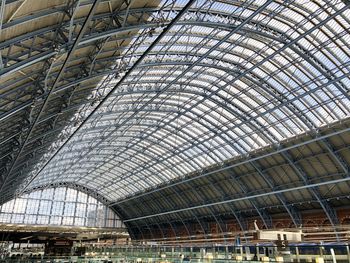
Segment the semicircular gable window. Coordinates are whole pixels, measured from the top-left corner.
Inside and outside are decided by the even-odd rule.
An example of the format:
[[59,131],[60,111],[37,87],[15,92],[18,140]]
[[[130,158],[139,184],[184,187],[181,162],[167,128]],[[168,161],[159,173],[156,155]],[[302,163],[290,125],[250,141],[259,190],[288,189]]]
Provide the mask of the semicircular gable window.
[[17,224],[44,225],[76,226],[93,227],[102,227],[125,228],[123,223],[113,210],[92,196],[74,189],[67,187],[57,187],[34,191],[0,205],[0,223]]

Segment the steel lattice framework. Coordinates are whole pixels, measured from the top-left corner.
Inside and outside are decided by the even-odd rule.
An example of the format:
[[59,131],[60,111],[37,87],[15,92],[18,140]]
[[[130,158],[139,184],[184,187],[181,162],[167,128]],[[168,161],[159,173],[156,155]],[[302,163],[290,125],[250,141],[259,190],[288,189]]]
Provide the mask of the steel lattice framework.
[[[266,211],[267,207],[281,207],[296,227],[303,223],[302,210],[321,209],[334,228],[340,223],[335,208],[345,206],[350,202],[332,203],[328,200],[347,196],[349,174],[350,56],[350,5],[348,1],[276,1],[176,0],[148,1],[58,0],[46,5],[35,5],[32,0],[2,0],[1,6],[0,159],[0,203],[34,189],[61,184],[74,187],[83,187],[110,203],[130,228],[135,238],[153,238],[157,230],[165,238],[164,223],[176,234],[179,222],[184,225],[188,235],[192,235],[189,224],[194,220],[200,225],[201,231],[209,232],[203,218],[211,218],[225,234],[225,217],[230,213],[242,230],[248,229],[248,213],[259,218],[266,228],[273,227],[273,214],[282,210]],[[296,199],[298,203],[310,203],[309,207],[295,207]]]

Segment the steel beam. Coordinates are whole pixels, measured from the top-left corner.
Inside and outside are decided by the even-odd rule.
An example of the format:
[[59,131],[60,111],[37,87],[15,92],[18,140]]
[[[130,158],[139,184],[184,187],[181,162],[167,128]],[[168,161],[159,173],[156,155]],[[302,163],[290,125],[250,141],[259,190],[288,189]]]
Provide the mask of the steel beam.
[[98,105],[88,116],[66,141],[64,143],[55,154],[51,156],[49,160],[44,164],[40,170],[34,177],[30,178],[29,182],[25,185],[22,191],[26,189],[30,183],[46,166],[69,141],[81,128],[82,126],[90,120],[91,116],[93,116],[95,112],[99,111],[98,110],[105,101],[107,101],[114,92],[119,86],[143,60],[147,55],[158,43],[167,33],[180,19],[187,11],[190,7],[195,1],[196,0],[190,0],[178,14],[169,24],[149,47],[144,53],[126,73],[112,89],[101,101]]
[[345,182],[350,181],[350,176],[349,174],[344,178],[331,180],[324,182],[315,183],[298,186],[285,189],[282,189],[264,193],[247,196],[216,202],[196,206],[192,206],[180,209],[154,214],[133,218],[125,219],[124,222],[130,222],[142,220],[149,218],[162,216],[175,213],[207,207],[218,205],[235,202],[259,198],[267,196],[274,195],[281,193],[296,191],[307,189],[311,189],[317,187]]
[[[293,207],[288,205],[287,201],[283,194],[279,193],[281,194],[276,194],[277,197],[283,205],[285,209],[291,218],[295,226],[296,227],[300,227],[302,224],[302,219],[301,215],[299,211]],[[257,172],[258,173],[260,177],[262,177],[272,190],[276,190],[276,189],[273,182],[272,181],[269,177],[269,176],[264,173],[257,163],[258,162],[250,162],[250,163]]]
[[234,164],[219,168],[209,172],[204,172],[195,176],[181,180],[182,181],[175,182],[165,186],[161,186],[156,189],[148,191],[147,192],[130,197],[114,202],[110,205],[117,205],[128,201],[134,199],[159,191],[179,185],[195,180],[217,173],[226,171],[230,169],[238,166],[244,164],[248,164],[253,161],[257,161],[261,159],[294,149],[308,144],[314,142],[321,140],[344,133],[349,132],[350,130],[350,126],[341,130],[334,131],[330,133],[324,135],[316,134],[309,140],[298,143],[282,148],[279,145],[274,151],[266,153],[256,157],[249,158],[249,155],[245,158],[243,160],[239,161]]
[[31,135],[34,129],[49,101],[52,92],[58,84],[60,82],[61,78],[65,72],[66,66],[67,68],[69,62],[78,46],[95,12],[100,1],[101,0],[95,0],[83,25],[79,33],[67,55],[64,63],[60,69],[59,73],[52,85],[51,89],[47,93],[46,97],[40,107],[39,111],[31,124],[29,129],[25,137],[25,138],[21,144],[20,148],[9,169],[7,173],[4,177],[5,177],[5,182],[1,185],[0,190],[1,191],[5,183],[7,178],[11,173],[15,166]]
[[[339,242],[339,238],[336,230],[336,226],[340,223],[339,222],[336,212],[333,207],[330,206],[327,202],[323,200],[321,195],[316,187],[309,188],[310,191],[319,203],[321,207],[325,213],[331,224],[334,229],[334,231],[336,234],[337,239]],[[303,182],[307,185],[309,184],[309,179],[301,167],[294,162],[292,158],[287,151],[286,151],[282,153],[282,155],[288,162],[288,163],[293,169],[295,171],[299,178],[301,178]],[[345,175],[349,177],[349,174]]]

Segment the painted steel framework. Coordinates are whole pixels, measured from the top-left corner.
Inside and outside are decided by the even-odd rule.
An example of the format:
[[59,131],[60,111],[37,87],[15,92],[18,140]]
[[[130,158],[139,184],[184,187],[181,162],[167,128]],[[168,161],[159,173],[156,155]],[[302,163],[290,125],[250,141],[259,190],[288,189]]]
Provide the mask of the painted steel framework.
[[[83,187],[108,202],[122,217],[138,239],[150,228],[166,237],[162,224],[167,224],[176,235],[179,222],[185,227],[188,237],[192,234],[190,225],[196,222],[204,233],[210,231],[202,216],[208,216],[220,229],[222,233],[226,232],[224,213],[230,213],[242,230],[249,228],[248,215],[242,212],[250,209],[266,228],[273,227],[274,216],[264,208],[281,206],[296,227],[303,223],[303,208],[296,208],[291,192],[300,192],[304,199],[301,203],[312,202],[311,209],[321,209],[334,230],[339,223],[336,205],[326,201],[343,194],[343,188],[349,186],[348,133],[350,70],[350,9],[348,1],[228,1],[222,0],[104,1],[81,0],[59,1],[55,5],[20,13],[27,1],[5,0],[1,6],[1,44],[0,131],[0,203],[28,191],[63,183]],[[312,169],[301,163],[294,151],[309,160],[309,152],[315,147],[322,150],[325,156],[307,163]],[[44,20],[45,26],[23,30],[24,25]],[[270,162],[286,176],[277,180],[278,176],[270,172]],[[326,158],[332,166],[326,176],[323,171]],[[217,182],[221,173],[228,173],[224,180],[229,186]],[[250,175],[243,177],[246,172],[244,166],[249,166]],[[314,181],[320,175],[324,176],[324,182]],[[209,186],[204,191],[197,187],[201,184]],[[150,197],[162,200],[155,204]]]

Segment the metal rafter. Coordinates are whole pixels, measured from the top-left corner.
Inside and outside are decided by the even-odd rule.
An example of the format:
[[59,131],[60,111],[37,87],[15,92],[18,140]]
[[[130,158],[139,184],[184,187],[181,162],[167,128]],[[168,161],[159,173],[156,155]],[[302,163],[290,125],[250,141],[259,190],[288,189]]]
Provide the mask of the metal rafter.
[[[271,195],[275,195],[281,193],[283,193],[305,189],[310,189],[325,185],[330,185],[350,181],[350,178],[348,173],[347,177],[339,179],[331,180],[324,182],[303,185],[301,186],[293,187],[286,189],[278,190],[264,193],[247,196],[242,197],[223,201],[205,204],[204,205],[192,206],[176,210],[163,212],[161,213],[147,215],[135,218],[132,218],[124,220],[124,222],[129,222],[142,220],[154,217],[157,217],[175,213],[179,213],[185,211],[198,209],[206,207],[214,206],[227,203],[236,202],[244,200],[247,200],[259,198]],[[318,200],[322,202],[325,200]]]
[[[350,52],[347,38],[350,22],[348,18],[349,4],[343,1],[302,3],[298,1],[276,2],[191,1],[188,5],[173,0],[156,7],[135,7],[127,1],[118,12],[109,8],[91,18],[91,27],[81,39],[77,50],[90,50],[74,57],[66,69],[70,73],[62,76],[58,69],[65,66],[64,62],[50,64],[50,59],[57,53],[62,54],[72,47],[73,29],[82,27],[86,17],[74,17],[74,7],[91,5],[91,1],[71,1],[69,19],[61,22],[60,29],[53,25],[7,39],[0,44],[5,66],[2,76],[6,79],[0,93],[0,121],[6,125],[6,131],[0,131],[0,172],[10,171],[12,176],[7,178],[2,198],[7,200],[21,181],[25,180],[18,193],[38,187],[66,182],[86,184],[89,189],[103,196],[130,221],[126,222],[137,236],[156,238],[158,232],[163,239],[167,236],[161,225],[167,223],[175,234],[178,226],[183,225],[188,235],[192,235],[191,220],[198,223],[204,233],[210,233],[205,220],[212,220],[225,234],[225,212],[235,218],[242,229],[246,229],[246,219],[241,217],[258,214],[267,227],[272,226],[269,205],[283,207],[295,225],[299,226],[302,220],[301,213],[290,197],[296,192],[307,195],[311,191],[312,206],[317,207],[317,201],[335,228],[337,222],[332,193],[342,193],[343,186],[347,185],[349,166],[341,151],[347,151],[346,146],[340,149],[333,141],[337,136],[345,136],[350,130],[341,124],[350,114],[348,89]],[[325,154],[314,158],[329,158],[333,167],[320,184],[316,179],[319,167],[327,168],[321,163],[316,168],[309,158],[310,171],[289,155],[307,145],[313,147],[319,144]],[[66,7],[61,3],[55,10],[51,7],[18,18],[15,14],[7,14],[8,20],[2,25],[6,30],[50,16],[63,14]],[[283,165],[292,169],[291,178],[283,178],[284,184],[277,182],[264,162],[282,158],[287,162],[275,166],[283,172]],[[243,176],[258,179],[250,188],[245,185],[246,178],[235,171],[242,168],[241,164],[251,171]],[[50,107],[45,107],[47,86],[54,85],[56,78],[60,78],[60,87],[50,91]],[[229,189],[213,176],[222,174],[228,182],[236,184]],[[323,186],[334,182],[329,203]],[[154,197],[161,202],[155,204],[152,199],[144,207],[132,204]],[[62,49],[55,50],[52,46],[54,31]],[[323,132],[325,126],[333,123],[338,130]],[[288,142],[296,136],[304,137],[291,146]],[[24,140],[20,139],[21,130],[30,134]],[[206,193],[203,182],[212,184]],[[49,70],[44,82],[34,80],[44,76]],[[33,97],[44,102],[37,107]],[[17,121],[25,119],[21,128]],[[250,195],[259,188],[259,195]],[[245,207],[253,208],[246,215]],[[16,148],[21,153],[16,157]]]
[[79,33],[74,41],[74,43],[71,48],[68,52],[63,64],[55,80],[50,88],[47,92],[44,100],[40,106],[39,111],[36,116],[31,122],[30,126],[23,140],[20,144],[21,144],[19,149],[16,154],[6,174],[1,176],[5,179],[0,188],[0,192],[5,184],[7,178],[12,172],[28,141],[31,135],[48,103],[53,90],[54,90],[60,81],[63,75],[70,60],[78,46],[84,34],[87,29],[100,1],[101,0],[95,0],[93,3],[88,15],[85,20],[81,29],[80,29]]
[[[102,100],[99,104],[89,115],[81,124],[71,135],[55,154],[51,156],[51,158],[47,161],[45,165],[43,165],[37,174],[39,174],[46,166],[57,154],[66,144],[80,129],[86,123],[87,123],[93,114],[98,111],[99,107],[106,101],[109,99],[109,98],[118,87],[128,76],[142,61],[153,48],[153,47],[157,45],[157,44],[173,25],[186,13],[187,9],[191,6],[194,1],[195,0],[190,0],[186,5],[179,13],[169,24],[149,47],[145,52],[125,74],[118,83],[120,83],[120,84],[116,84],[111,90]],[[24,186],[24,190],[29,184],[28,182],[28,184]],[[31,182],[34,178],[31,178],[30,181]]]

